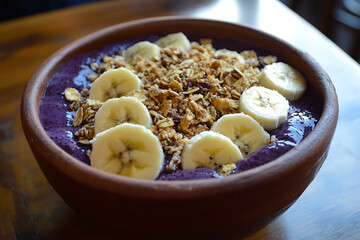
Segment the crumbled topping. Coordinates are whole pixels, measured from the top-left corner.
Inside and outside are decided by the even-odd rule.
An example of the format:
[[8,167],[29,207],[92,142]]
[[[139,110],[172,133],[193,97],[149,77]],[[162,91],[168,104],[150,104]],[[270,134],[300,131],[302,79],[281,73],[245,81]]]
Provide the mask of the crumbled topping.
[[96,80],[99,76],[100,75],[94,72],[92,72],[87,76],[87,80],[91,81],[92,82]]
[[276,56],[268,55],[270,56],[266,56],[262,59],[263,63],[266,63],[264,64],[269,65],[273,63],[277,62],[277,58]]
[[93,139],[95,135],[94,124],[95,119],[95,115],[98,110],[102,105],[102,103],[96,100],[88,99],[88,92],[86,88],[81,92],[84,96],[73,102],[70,106],[71,109],[75,111],[73,122],[73,127],[77,127],[84,123],[86,124],[74,134],[79,139],[79,143],[89,145],[91,139]]
[[81,95],[78,91],[77,89],[73,88],[67,88],[64,92],[65,98],[69,101],[77,101],[81,96]]
[[233,163],[231,164],[229,164],[223,165],[220,171],[220,173],[222,176],[226,176],[230,174],[236,167],[237,166]]
[[269,140],[266,144],[266,145],[274,142],[278,141],[278,140],[275,135],[272,135]]
[[[124,67],[133,71],[142,81],[142,87],[138,90],[133,91],[127,94],[140,100],[147,108],[153,120],[153,125],[149,128],[158,138],[162,145],[164,152],[173,157],[167,167],[168,171],[175,171],[181,162],[181,153],[185,145],[192,137],[201,132],[209,130],[214,122],[225,114],[239,112],[239,102],[242,92],[254,85],[258,85],[259,61],[256,52],[251,50],[244,51],[239,54],[233,51],[217,50],[213,48],[211,39],[201,39],[200,43],[192,42],[190,52],[184,52],[172,47],[161,49],[160,54],[155,56],[149,61],[138,56],[132,64],[125,62],[122,53],[112,56],[104,56],[102,64],[91,63],[90,67],[95,71],[87,76],[89,81],[94,81],[104,72],[110,69]],[[65,89],[65,95],[66,99],[74,102],[69,107],[75,111],[73,126],[85,125],[74,134],[82,144],[90,144],[90,140],[94,137],[94,115],[103,103],[88,99],[88,92],[86,88],[81,94],[72,90]],[[218,169],[222,175],[227,175],[236,168],[235,164],[227,164]],[[266,65],[278,60],[273,56],[265,56],[262,60]]]
[[86,144],[91,144],[90,141],[91,138],[92,140],[95,136],[94,124],[92,123],[90,123],[85,125],[77,131],[74,135],[79,138],[79,143]]
[[74,127],[77,127],[81,125],[83,118],[84,113],[83,108],[84,107],[79,107],[76,111],[74,115],[73,124]]

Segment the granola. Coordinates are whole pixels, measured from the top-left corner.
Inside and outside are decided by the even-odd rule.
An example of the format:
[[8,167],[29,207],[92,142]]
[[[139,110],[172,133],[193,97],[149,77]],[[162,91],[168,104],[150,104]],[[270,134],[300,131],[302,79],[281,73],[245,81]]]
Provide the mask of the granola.
[[[127,95],[135,97],[146,106],[152,118],[153,124],[150,129],[159,139],[162,145],[164,153],[171,156],[171,162],[165,167],[171,172],[179,168],[181,161],[181,153],[185,145],[192,137],[201,132],[209,130],[214,122],[222,116],[231,113],[236,113],[239,109],[239,100],[243,91],[259,83],[258,77],[260,64],[270,64],[277,60],[275,56],[258,57],[255,51],[250,50],[244,51],[237,55],[228,53],[233,51],[214,49],[211,39],[203,39],[198,42],[192,42],[189,52],[183,52],[176,48],[164,48],[150,61],[137,56],[131,65],[125,61],[122,52],[113,56],[103,56],[101,65],[95,62],[89,65],[94,71],[87,76],[88,81],[93,82],[104,72],[110,69],[124,67],[134,72],[142,81],[142,88],[131,92]],[[85,89],[80,93],[69,88],[65,90],[65,98],[73,102],[69,107],[75,111],[73,126],[77,127],[83,125],[75,134],[81,144],[90,144],[90,140],[94,137],[94,116],[103,103],[88,98],[89,89]],[[235,168],[234,165],[227,165],[221,169],[221,174],[227,175]]]

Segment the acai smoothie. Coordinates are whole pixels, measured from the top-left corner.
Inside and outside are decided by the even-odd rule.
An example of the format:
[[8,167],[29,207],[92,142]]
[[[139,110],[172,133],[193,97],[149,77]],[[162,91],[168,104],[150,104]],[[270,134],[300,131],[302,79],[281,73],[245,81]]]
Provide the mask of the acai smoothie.
[[[206,38],[199,36],[176,33],[165,36],[151,35],[115,43],[88,53],[81,54],[66,62],[51,79],[44,94],[40,108],[40,119],[50,138],[65,151],[82,162],[111,173],[133,177],[160,180],[187,180],[211,178],[219,178],[251,169],[274,160],[298,145],[314,128],[322,113],[322,103],[320,99],[306,83],[304,77],[273,52],[230,39]],[[287,84],[277,82],[279,79]]]

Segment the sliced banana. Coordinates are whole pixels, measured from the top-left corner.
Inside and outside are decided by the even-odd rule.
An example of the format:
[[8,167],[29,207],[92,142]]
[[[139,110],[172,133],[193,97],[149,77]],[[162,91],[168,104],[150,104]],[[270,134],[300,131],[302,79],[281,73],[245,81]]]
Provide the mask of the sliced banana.
[[156,44],[163,48],[168,47],[175,47],[179,49],[180,51],[187,52],[190,50],[191,46],[191,44],[187,37],[181,32],[177,33],[175,33],[167,35],[157,40],[155,43]]
[[133,73],[128,69],[122,67],[117,69],[110,69],[102,74],[93,82],[91,86],[89,98],[103,102],[109,99],[119,97],[126,96],[129,92],[140,88],[141,80]]
[[125,61],[131,64],[133,64],[135,60],[138,55],[147,60],[151,59],[156,55],[160,53],[160,47],[157,45],[148,41],[143,41],[135,44],[131,46],[125,50],[124,55]]
[[295,69],[287,64],[281,62],[277,62],[269,65],[266,65],[263,70],[259,77],[259,84],[270,89],[275,90],[282,94],[284,97],[290,101],[294,101],[300,98],[303,94],[306,89],[306,81],[304,77]]
[[130,123],[142,125],[149,129],[152,122],[151,117],[145,105],[136,98],[134,97],[122,97],[120,98],[116,98],[110,99],[104,103],[98,111],[95,116],[95,125],[94,123],[95,130],[95,134],[97,134],[112,127],[125,123]]
[[190,142],[186,144],[183,150],[182,155],[182,168],[186,170],[187,169],[195,169],[199,167],[211,168],[216,169],[224,165],[234,163],[239,160],[243,158],[242,154],[236,145],[227,137],[221,134],[211,131],[204,131],[190,139]]
[[231,139],[234,144],[239,148],[243,156],[246,157],[251,153],[257,150],[268,142],[270,138],[269,134],[260,126],[258,122],[248,115],[241,113],[234,114],[228,114],[223,116],[214,123],[211,130],[219,133]]
[[240,111],[241,111],[255,119],[265,130],[272,130],[276,128],[287,119],[287,116],[289,108],[289,104],[285,97],[276,91],[264,87],[258,86],[253,86],[242,93],[240,100]]
[[90,157],[90,165],[96,168],[111,173],[131,177],[145,179],[155,179],[159,174],[164,162],[164,154],[160,143],[158,139],[151,131],[140,125],[125,123],[97,134],[92,143],[92,149]]
[[238,52],[229,50],[227,49],[218,49],[220,50],[216,50],[215,55],[217,57],[226,57],[238,59],[236,60],[241,64],[245,64],[246,62],[243,56],[241,56]]

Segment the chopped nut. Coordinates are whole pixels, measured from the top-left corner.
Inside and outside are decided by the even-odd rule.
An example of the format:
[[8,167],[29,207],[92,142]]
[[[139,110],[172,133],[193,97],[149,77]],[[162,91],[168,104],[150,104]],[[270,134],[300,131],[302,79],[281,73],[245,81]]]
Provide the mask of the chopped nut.
[[170,82],[169,87],[176,92],[181,92],[183,90],[182,86],[178,81],[174,80]]
[[94,125],[87,125],[89,124],[85,125],[77,131],[74,135],[80,139],[80,140],[87,139],[89,140],[94,138],[95,134]]
[[176,154],[176,155],[174,154],[171,159],[170,162],[167,166],[167,170],[171,172],[173,172],[177,169],[181,162],[181,158],[180,154]]
[[194,135],[196,135],[204,131],[208,131],[209,129],[206,125],[202,125],[200,124],[193,130],[194,132],[193,136]]
[[93,72],[91,72],[87,77],[88,80],[92,82],[96,80],[99,76],[97,73]]
[[81,90],[81,93],[80,93],[83,98],[87,98],[88,97],[90,93],[89,89],[85,88]]
[[249,64],[251,66],[258,66],[259,64],[257,55],[255,51],[251,50],[246,50],[248,51],[244,51],[240,53],[244,58],[247,64]]
[[180,129],[185,132],[190,132],[189,129],[189,125],[190,127],[191,122],[195,117],[195,115],[188,109],[186,109],[186,113],[182,121],[179,125]]
[[79,107],[83,105],[86,100],[84,99],[86,98],[81,97],[81,98],[75,101],[71,104],[70,105],[70,109],[76,111]]
[[216,97],[213,102],[213,104],[216,110],[221,112],[222,116],[223,115],[231,113],[236,113],[238,110],[239,106],[237,102],[231,99]]
[[269,55],[267,56],[266,56],[262,59],[263,63],[267,64],[267,65],[277,62],[277,57],[275,56]]
[[80,99],[81,95],[78,91],[77,89],[73,88],[67,88],[64,92],[65,98],[70,101],[76,101]]
[[109,56],[104,56],[102,60],[103,60],[104,63],[110,63],[115,59]]
[[82,107],[80,107],[75,113],[73,121],[73,126],[76,127],[80,125],[81,125],[83,118],[84,112]]
[[185,92],[182,93],[185,95],[189,94],[199,91],[200,88],[199,87],[195,87]]
[[213,123],[211,115],[208,112],[208,111],[201,107],[199,107],[197,112],[196,110],[196,117],[199,121],[204,123],[209,122]]
[[97,70],[99,67],[98,63],[96,62],[94,62],[90,64],[90,66],[93,71],[97,71]]
[[89,139],[80,139],[78,142],[85,145],[91,145],[91,143]]
[[265,143],[266,145],[272,143],[272,142],[276,142],[278,140],[275,135],[272,135],[268,141],[269,142]]
[[144,103],[145,102],[147,101],[147,96],[146,98],[145,94],[143,90],[133,90],[135,91],[130,91],[132,92],[128,93],[128,96],[131,96],[136,98],[140,101]]
[[227,164],[222,166],[220,173],[222,176],[226,176],[230,174],[236,167],[237,166],[233,163],[231,164]]
[[171,100],[167,100],[165,101],[161,104],[161,108],[160,109],[162,113],[163,116],[167,116],[169,111],[171,110],[172,106],[172,102]]
[[90,108],[88,108],[84,111],[83,116],[83,121],[84,119],[87,123],[95,121],[94,120],[95,114],[96,112]]
[[101,107],[103,103],[97,100],[91,99],[86,99],[85,104],[86,106],[91,108],[92,110],[96,110],[100,108]]
[[101,63],[99,67],[99,73],[102,73],[110,69],[111,69],[111,64],[109,63]]
[[170,127],[174,126],[174,121],[173,123],[172,119],[168,118],[163,119],[159,120],[156,124],[159,128],[163,128]]

